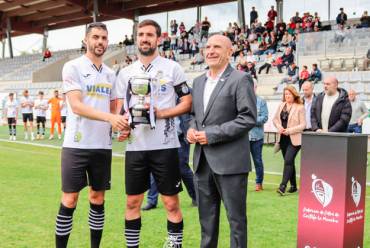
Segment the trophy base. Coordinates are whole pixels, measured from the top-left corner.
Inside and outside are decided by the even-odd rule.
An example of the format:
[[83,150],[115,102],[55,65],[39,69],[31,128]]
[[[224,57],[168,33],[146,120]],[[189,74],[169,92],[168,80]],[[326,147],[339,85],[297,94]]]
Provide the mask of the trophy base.
[[148,118],[144,117],[133,117],[132,119],[132,123],[137,124],[135,125],[140,124],[150,124],[150,120],[149,122]]

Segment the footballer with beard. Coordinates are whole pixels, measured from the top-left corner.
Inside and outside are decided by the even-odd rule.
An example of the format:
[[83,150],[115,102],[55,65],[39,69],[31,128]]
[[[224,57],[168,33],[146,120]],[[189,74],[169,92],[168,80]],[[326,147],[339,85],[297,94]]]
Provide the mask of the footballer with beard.
[[[153,100],[155,115],[155,129],[147,124],[140,124],[128,131],[121,132],[120,141],[129,137],[125,155],[125,184],[126,196],[125,228],[126,246],[131,248],[139,247],[141,224],[141,207],[144,197],[144,193],[150,188],[150,174],[153,175],[167,215],[167,229],[168,233],[165,247],[182,247],[183,229],[183,221],[178,194],[182,189],[178,153],[179,142],[174,118],[190,111],[192,99],[184,71],[178,63],[160,56],[158,49],[161,38],[161,28],[154,20],[144,20],[138,24],[137,34],[138,60],[120,71],[116,81],[118,109],[124,104],[128,116],[129,110],[138,100],[135,94],[130,95],[129,82],[133,77],[146,74],[153,82],[150,94]],[[175,100],[179,99],[178,105]]]
[[104,197],[105,191],[110,189],[111,175],[112,142],[111,135],[112,130],[120,130],[127,129],[127,121],[124,116],[116,114],[114,98],[115,72],[102,63],[102,58],[108,46],[108,32],[105,24],[96,22],[88,25],[84,39],[87,49],[86,54],[68,62],[64,65],[62,74],[63,80],[63,91],[66,95],[68,108],[67,123],[61,156],[61,168],[62,194],[60,207],[56,219],[55,235],[57,248],[63,248],[67,247],[69,236],[72,230],[73,214],[76,207],[80,191],[85,187],[89,187],[88,195],[90,206],[88,221],[90,232],[90,242],[92,248],[99,248],[105,219],[104,204]]

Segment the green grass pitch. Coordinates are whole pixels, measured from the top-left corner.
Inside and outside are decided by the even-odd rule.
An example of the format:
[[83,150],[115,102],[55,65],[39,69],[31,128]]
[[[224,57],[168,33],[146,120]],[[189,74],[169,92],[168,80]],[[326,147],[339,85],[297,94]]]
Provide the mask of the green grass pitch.
[[[0,248],[47,248],[54,247],[54,236],[55,218],[60,201],[60,149],[36,146],[11,142],[0,141],[0,187],[1,191],[0,216]],[[282,176],[271,174],[265,174],[264,192],[254,192],[254,173],[250,174],[248,189],[248,243],[251,248],[296,248],[297,211],[298,207],[298,195],[294,194],[286,197],[280,197],[274,192]],[[107,248],[125,247],[123,234],[124,208],[125,203],[123,170],[124,166],[122,157],[114,157],[112,167],[112,189],[106,193],[106,219],[101,248]],[[161,203],[157,209],[142,213],[143,224],[141,238],[141,247],[148,248],[162,248],[166,235],[166,215]],[[76,248],[84,248],[89,247],[89,230],[87,222],[88,210],[87,189],[81,192],[78,206],[74,216],[74,226],[70,238],[69,247]],[[199,247],[200,237],[200,229],[198,218],[197,209],[191,206],[191,202],[185,191],[180,194],[185,225],[184,234],[184,248],[191,248]],[[271,147],[265,146],[264,151],[265,170],[272,172],[282,172],[282,162],[281,155],[273,155]],[[223,210],[220,226],[219,248],[227,248],[229,244],[229,233],[228,224]],[[364,247],[370,247],[370,219],[369,215],[370,207],[370,187],[367,186],[365,232],[365,242]],[[114,143],[114,152],[121,154],[124,148],[123,144]],[[32,142],[59,146],[62,142],[58,140],[49,141]],[[7,139],[6,127],[0,127],[0,139]],[[18,127],[18,140],[23,141],[23,131]]]

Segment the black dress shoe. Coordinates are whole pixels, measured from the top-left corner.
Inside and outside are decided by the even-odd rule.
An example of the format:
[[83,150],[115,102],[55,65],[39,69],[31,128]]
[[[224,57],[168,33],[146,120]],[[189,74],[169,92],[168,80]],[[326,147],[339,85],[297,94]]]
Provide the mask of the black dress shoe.
[[282,196],[284,196],[285,195],[285,191],[286,187],[281,185],[280,186],[277,190],[276,192]]
[[294,193],[298,191],[297,187],[293,186],[291,186],[287,192],[290,193]]
[[149,203],[145,206],[143,207],[142,208],[143,211],[148,211],[152,209],[155,209],[156,207],[156,205],[153,205]]

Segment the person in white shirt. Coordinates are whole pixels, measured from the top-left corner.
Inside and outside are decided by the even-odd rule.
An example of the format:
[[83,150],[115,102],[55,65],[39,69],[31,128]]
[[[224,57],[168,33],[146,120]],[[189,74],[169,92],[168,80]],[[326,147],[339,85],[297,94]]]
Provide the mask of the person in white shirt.
[[305,115],[306,123],[306,127],[304,131],[312,131],[311,118],[311,108],[314,101],[315,101],[316,97],[313,91],[314,89],[312,82],[308,81],[306,81],[302,86],[303,97],[302,98],[305,109]]
[[[29,96],[29,94],[28,90],[24,90],[23,95],[20,100],[22,116],[23,118],[24,128],[25,136],[25,140],[28,140],[28,135],[30,132],[31,138],[31,140],[34,140],[33,125],[33,111],[34,103],[33,99]],[[29,128],[27,124],[27,123],[29,123]]]
[[[150,173],[152,173],[167,212],[167,225],[168,237],[166,242],[169,247],[182,247],[183,220],[180,208],[178,193],[182,190],[178,154],[179,142],[174,117],[181,115],[190,111],[192,99],[186,81],[185,73],[179,64],[171,60],[160,57],[157,48],[160,43],[161,28],[154,20],[145,20],[138,24],[137,37],[137,43],[139,54],[139,60],[121,70],[117,78],[116,88],[117,86],[118,109],[125,101],[124,108],[134,122],[135,118],[130,115],[132,107],[137,101],[137,96],[130,94],[131,79],[136,76],[145,74],[151,81],[151,91],[156,120],[154,130],[149,124],[140,124],[131,129],[125,155],[125,186],[126,193],[125,230],[126,243],[128,247],[139,247],[141,222],[141,205],[144,198],[144,193],[150,188]],[[128,134],[124,133],[119,139],[126,139]],[[176,96],[181,100],[176,106]]]
[[48,108],[48,102],[45,98],[44,100],[44,93],[43,91],[39,91],[38,95],[38,99],[35,100],[35,104],[34,106],[36,118],[37,130],[36,140],[43,139],[44,139],[45,133],[46,113],[46,112]]
[[64,139],[61,157],[62,199],[56,221],[55,237],[57,248],[67,248],[68,239],[72,230],[73,214],[76,207],[80,191],[89,184],[89,191],[88,195],[90,206],[88,221],[90,229],[90,242],[92,248],[99,248],[105,220],[104,207],[104,199],[105,191],[110,189],[111,177],[112,141],[111,130],[121,130],[128,128],[127,121],[124,116],[116,114],[113,88],[115,83],[115,72],[102,63],[104,54],[108,46],[108,32],[105,24],[97,22],[88,25],[84,39],[87,49],[86,54],[68,62],[64,65],[62,74],[63,82],[63,90],[67,98],[68,111],[67,126]]
[[7,121],[9,129],[9,140],[11,140],[15,141],[16,139],[16,122],[18,114],[18,104],[16,100],[14,98],[14,93],[9,93],[9,96],[6,102],[5,101],[4,112],[4,118],[7,118]]

